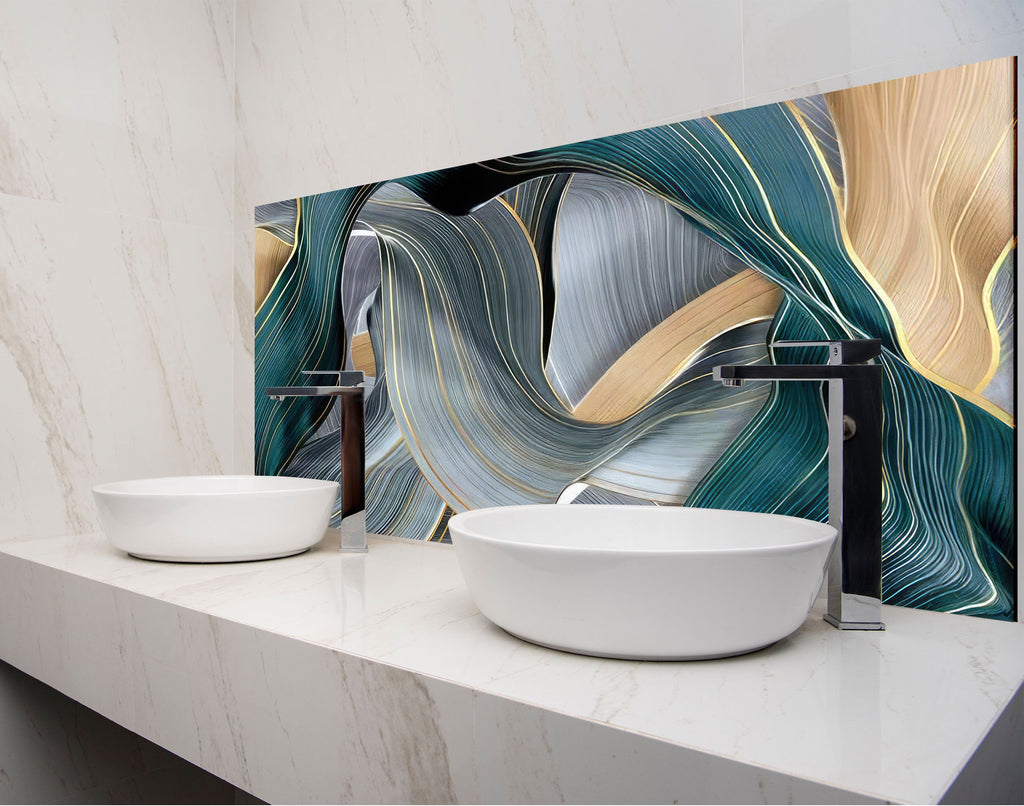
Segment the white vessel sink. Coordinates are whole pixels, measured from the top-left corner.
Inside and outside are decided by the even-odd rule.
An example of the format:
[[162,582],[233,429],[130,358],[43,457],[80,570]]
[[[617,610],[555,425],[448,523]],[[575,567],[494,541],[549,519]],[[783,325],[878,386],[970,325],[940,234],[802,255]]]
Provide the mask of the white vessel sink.
[[194,476],[132,480],[98,485],[92,489],[106,536],[115,547],[143,559],[185,562],[222,562],[279,558],[304,551],[324,537],[339,488],[337,482],[278,476]]
[[482,614],[511,634],[537,644],[586,655],[645,660],[690,660],[722,657],[755,651],[782,639],[802,625],[819,590],[837,531],[828,525],[786,516],[676,507],[556,505],[527,505],[474,510],[451,517],[449,529],[466,583]]

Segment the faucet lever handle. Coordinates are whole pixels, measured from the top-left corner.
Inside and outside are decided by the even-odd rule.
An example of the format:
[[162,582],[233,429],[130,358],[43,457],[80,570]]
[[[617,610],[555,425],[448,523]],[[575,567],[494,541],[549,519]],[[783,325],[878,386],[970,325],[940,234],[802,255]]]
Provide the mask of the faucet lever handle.
[[881,352],[881,341],[877,339],[849,339],[851,340],[813,341],[777,341],[772,343],[771,347],[799,347],[824,346],[829,349],[828,364],[840,364],[844,365],[864,363],[878,357]]
[[301,374],[313,376],[318,375],[328,375],[337,378],[337,386],[356,386],[365,382],[365,375],[363,371],[329,370],[302,370]]

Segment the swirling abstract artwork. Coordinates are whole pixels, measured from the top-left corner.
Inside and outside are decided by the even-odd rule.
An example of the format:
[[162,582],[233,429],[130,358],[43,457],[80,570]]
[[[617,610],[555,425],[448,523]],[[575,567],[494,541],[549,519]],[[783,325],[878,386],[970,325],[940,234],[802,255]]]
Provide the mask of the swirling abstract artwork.
[[[825,400],[819,383],[753,384],[732,388],[711,381],[711,366],[726,363],[774,363],[776,341],[876,338],[883,344],[883,600],[893,604],[1006,619],[1015,618],[1016,545],[1014,388],[1015,256],[1015,65],[1003,59],[261,206],[256,210],[256,472],[339,479],[338,420],[328,398],[269,400],[264,387],[300,384],[301,371],[352,368],[366,372],[367,527],[374,532],[443,542],[451,513],[486,506],[557,501],[713,507],[827,519]],[[821,362],[813,347],[787,351],[785,361]]]

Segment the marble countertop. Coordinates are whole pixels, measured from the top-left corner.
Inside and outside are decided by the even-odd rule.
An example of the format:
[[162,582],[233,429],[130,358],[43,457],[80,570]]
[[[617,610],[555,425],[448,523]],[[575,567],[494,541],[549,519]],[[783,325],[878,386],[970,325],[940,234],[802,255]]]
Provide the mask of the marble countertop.
[[[583,657],[526,644],[490,624],[472,604],[451,546],[373,537],[366,555],[341,555],[324,543],[303,555],[271,561],[212,565],[153,563],[128,557],[95,535],[0,543],[0,656],[114,720],[267,800],[309,801],[637,801],[872,801],[938,802],[966,767],[1003,763],[998,744],[1024,730],[1024,625],[885,606],[886,632],[839,632],[824,623],[817,608],[797,633],[765,650],[737,658],[695,662],[634,662]],[[985,762],[976,751],[1002,716],[1000,734],[991,736]]]

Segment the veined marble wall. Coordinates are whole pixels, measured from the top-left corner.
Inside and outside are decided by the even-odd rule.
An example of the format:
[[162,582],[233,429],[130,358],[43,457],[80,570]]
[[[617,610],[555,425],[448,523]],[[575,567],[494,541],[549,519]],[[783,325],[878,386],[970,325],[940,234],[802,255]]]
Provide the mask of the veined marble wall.
[[233,3],[228,0],[189,0],[183,3],[139,3],[110,0],[11,0],[0,7],[0,365],[4,420],[0,458],[0,540],[94,531],[98,523],[89,488],[104,480],[181,473],[223,472],[231,467],[233,302],[230,270],[233,146]]

